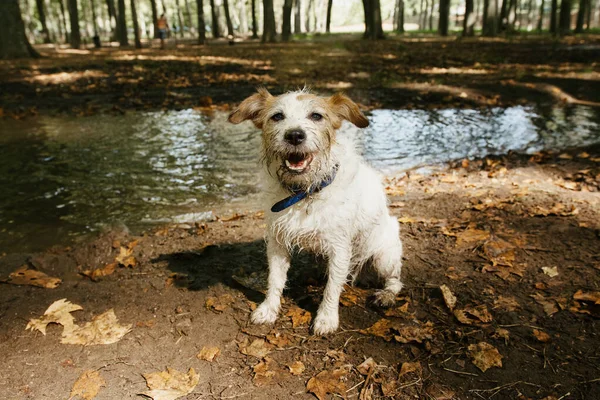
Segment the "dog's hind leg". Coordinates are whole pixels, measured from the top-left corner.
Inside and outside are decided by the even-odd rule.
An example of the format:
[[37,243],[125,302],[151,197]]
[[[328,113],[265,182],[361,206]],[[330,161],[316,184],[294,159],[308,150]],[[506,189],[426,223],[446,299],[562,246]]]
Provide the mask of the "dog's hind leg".
[[373,266],[377,273],[385,282],[384,290],[380,290],[375,293],[375,304],[387,307],[392,306],[395,302],[396,296],[401,290],[403,286],[401,279],[402,256],[403,252],[402,245],[399,235],[399,225],[395,218],[387,216],[377,228],[376,232],[370,237],[370,246],[373,253]]
[[287,249],[276,241],[274,238],[270,238],[267,243],[267,254],[269,267],[268,286],[267,294],[265,299],[256,309],[252,314],[251,321],[255,324],[271,324],[276,321],[280,308],[281,297],[287,278],[287,273],[290,266],[290,255]]

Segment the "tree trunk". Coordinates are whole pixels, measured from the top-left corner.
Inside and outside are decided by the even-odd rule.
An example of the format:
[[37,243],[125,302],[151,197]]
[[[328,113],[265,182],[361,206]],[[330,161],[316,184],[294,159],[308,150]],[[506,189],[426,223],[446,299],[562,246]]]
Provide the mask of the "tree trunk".
[[498,32],[498,0],[484,0],[483,21],[483,35],[491,37],[496,36]]
[[41,22],[42,28],[43,43],[51,43],[49,31],[47,25],[45,12],[43,0],[36,0],[36,4],[40,22]]
[[158,10],[156,2],[156,0],[150,0],[152,17],[153,29],[153,38],[157,39],[159,38],[159,34],[157,26],[158,16]]
[[282,40],[286,42],[290,40],[291,34],[291,17],[293,4],[293,0],[285,0],[283,7],[283,12],[282,35]]
[[544,12],[545,0],[541,0],[541,3],[539,11],[539,16],[537,25],[537,29],[540,33],[543,29],[543,24]]
[[295,0],[295,8],[294,29],[294,33],[298,34],[302,33],[302,0]]
[[196,0],[197,6],[198,31],[198,44],[203,46],[206,42],[206,30],[204,16],[204,7],[203,0]]
[[474,5],[473,0],[466,0],[464,17],[463,24],[463,36],[466,37],[474,36],[475,15],[473,13]]
[[217,38],[221,37],[221,35],[219,27],[218,17],[216,8],[215,4],[215,0],[210,0],[211,10],[211,31],[213,38]]
[[134,38],[135,48],[140,49],[142,48],[139,25],[137,14],[136,5],[135,0],[130,0],[131,14],[133,24],[134,32]]
[[435,1],[433,0],[431,0],[431,2],[429,10],[429,31],[433,31],[433,21],[434,11]]
[[400,33],[404,33],[405,32],[404,27],[404,12],[405,7],[404,0],[398,0],[396,1],[395,10],[395,25],[396,32]]
[[112,30],[111,41],[115,41],[120,38],[119,29],[118,18],[114,0],[106,0],[110,21],[111,28]]
[[224,4],[225,15],[228,33],[229,36],[232,37],[234,36],[234,31],[232,22],[229,9],[228,0],[224,0],[223,6]]
[[558,4],[558,0],[552,0],[551,6],[550,27],[550,32],[554,35],[558,34],[557,24]]
[[0,3],[0,59],[9,59],[31,57],[39,57],[39,55],[32,47],[27,39],[25,32],[25,27],[22,18],[18,0],[2,0]]
[[96,11],[95,2],[94,0],[90,0],[91,9],[92,13],[93,25],[94,32],[94,36],[99,36],[98,30],[97,19]]
[[64,39],[65,43],[69,43],[69,33],[67,28],[66,19],[65,7],[64,6],[63,0],[57,0],[59,4],[61,16],[61,21],[60,21],[63,27],[64,35]]
[[179,30],[179,34],[182,39],[184,36],[184,27],[182,13],[180,5],[180,0],[176,0],[176,12],[178,20]]
[[380,0],[363,0],[363,4],[365,21],[365,30],[364,37],[370,39],[380,39],[384,38],[381,15]]
[[499,30],[503,32],[507,24],[507,20],[509,4],[511,0],[502,0],[500,13],[499,22]]
[[239,32],[243,34],[247,34],[248,32],[248,22],[246,6],[246,0],[241,0],[237,2],[238,6],[238,11],[240,24],[239,27]]
[[276,31],[274,9],[273,4],[273,0],[263,0],[263,7],[264,11],[263,30],[262,42],[276,42]]
[[439,16],[438,31],[441,36],[448,36],[449,19],[450,5],[450,0],[440,0],[439,7]]
[[560,12],[559,31],[560,35],[567,35],[571,33],[571,0],[562,0],[561,3]]
[[585,18],[587,10],[587,0],[579,0],[579,5],[577,17],[576,27],[575,32],[578,33],[583,33],[584,29]]
[[79,49],[81,45],[81,37],[79,25],[79,18],[78,11],[77,0],[68,0],[68,9],[70,17],[70,41],[71,47],[75,49]]
[[533,17],[533,11],[534,7],[533,4],[533,0],[529,0],[528,4],[527,17],[527,30],[531,30],[532,29]]
[[[120,46],[129,46],[128,39],[126,22],[125,5],[125,0],[118,0],[118,16],[117,20],[119,40]],[[76,2],[78,0],[69,0]]]
[[308,1],[307,5],[305,23],[305,29],[306,33],[310,33],[311,31],[311,23],[310,25],[311,19],[311,11],[314,5],[314,0],[306,0]]
[[327,8],[326,27],[326,33],[330,33],[331,23],[331,18],[332,10],[333,0],[328,0]]
[[372,13],[370,0],[362,0],[363,4],[364,15],[365,25],[365,31],[363,37],[367,38],[371,37],[372,24],[372,20],[371,11]]
[[190,9],[189,0],[184,0],[186,13],[187,16],[186,21],[191,33],[193,33],[193,28],[192,17]]

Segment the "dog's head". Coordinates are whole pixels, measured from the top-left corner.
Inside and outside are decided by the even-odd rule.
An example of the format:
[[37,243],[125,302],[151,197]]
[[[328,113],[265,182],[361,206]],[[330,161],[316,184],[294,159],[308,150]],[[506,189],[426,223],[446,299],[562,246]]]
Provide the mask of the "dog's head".
[[255,126],[263,131],[263,156],[269,170],[275,172],[281,183],[287,187],[299,187],[307,189],[323,180],[334,169],[330,150],[335,142],[335,133],[344,119],[361,128],[368,127],[368,121],[354,102],[344,95],[336,94],[330,97],[320,97],[305,90],[287,93],[277,97],[273,96],[264,88],[260,88],[257,93],[244,100],[229,116],[229,122],[236,124],[251,119]]

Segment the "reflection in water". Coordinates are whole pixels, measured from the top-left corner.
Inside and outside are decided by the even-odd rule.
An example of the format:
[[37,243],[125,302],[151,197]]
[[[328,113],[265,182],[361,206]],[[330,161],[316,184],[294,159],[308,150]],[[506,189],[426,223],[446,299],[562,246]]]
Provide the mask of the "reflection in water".
[[[135,230],[153,223],[188,219],[186,215],[197,217],[197,213],[234,199],[242,198],[257,190],[257,160],[259,156],[260,135],[249,123],[236,126],[228,124],[224,113],[204,115],[191,110],[165,112],[129,113],[123,116],[100,115],[86,118],[43,117],[30,121],[4,121],[0,131],[0,252],[39,249],[51,244],[67,242],[70,236],[97,230],[104,224],[123,223]],[[376,167],[388,172],[463,158],[505,153],[510,150],[532,152],[544,149],[586,145],[600,141],[600,117],[597,110],[583,107],[537,109],[514,107],[509,109],[477,110],[375,110],[370,117],[371,127],[362,131],[346,123],[339,134],[352,136],[367,159]]]

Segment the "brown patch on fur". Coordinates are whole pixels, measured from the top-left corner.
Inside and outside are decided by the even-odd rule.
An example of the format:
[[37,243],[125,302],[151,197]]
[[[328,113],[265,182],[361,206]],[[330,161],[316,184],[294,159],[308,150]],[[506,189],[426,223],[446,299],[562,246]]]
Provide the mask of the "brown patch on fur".
[[[357,104],[345,95],[337,93],[326,100],[329,106],[338,117],[347,120],[360,128],[364,128],[369,125],[369,121],[360,110]],[[337,129],[341,126],[341,121],[334,121],[334,128]]]
[[258,129],[262,129],[263,122],[260,117],[260,113],[267,107],[267,102],[275,98],[263,87],[257,89],[257,93],[245,99],[235,110],[231,112],[228,118],[228,121],[234,124],[238,124],[246,120],[251,119],[254,124]]

